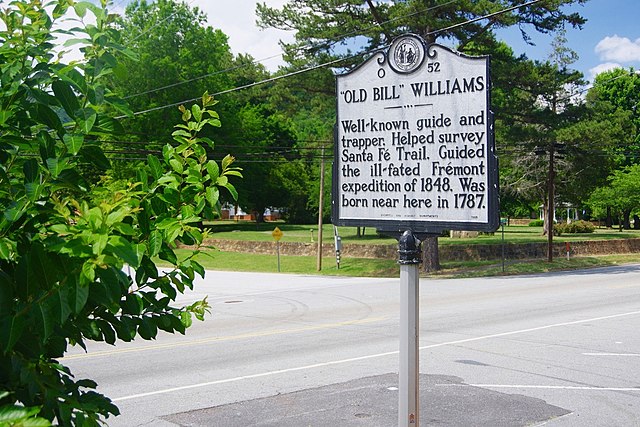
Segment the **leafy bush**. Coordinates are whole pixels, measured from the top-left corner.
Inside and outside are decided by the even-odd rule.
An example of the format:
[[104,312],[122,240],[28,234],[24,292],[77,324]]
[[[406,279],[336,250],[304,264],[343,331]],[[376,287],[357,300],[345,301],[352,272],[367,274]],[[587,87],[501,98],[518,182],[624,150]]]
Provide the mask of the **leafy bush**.
[[[51,422],[48,420],[37,416],[41,409],[37,407],[27,407],[16,405],[2,405],[0,408],[0,426],[7,427],[46,427],[51,426]],[[5,399],[9,397],[11,393],[4,391],[0,391],[0,399]]]
[[[52,9],[36,1],[15,1],[3,6],[0,16],[5,29],[0,32],[0,233],[0,391],[0,413],[11,413],[27,419],[37,417],[63,425],[96,426],[104,418],[119,412],[108,398],[94,391],[96,383],[87,379],[76,379],[68,368],[58,362],[70,344],[85,347],[85,341],[104,341],[113,345],[117,340],[152,339],[161,331],[184,333],[194,317],[201,320],[209,308],[205,299],[186,307],[173,307],[178,294],[192,288],[196,275],[204,276],[204,268],[193,259],[205,235],[196,225],[217,211],[220,188],[226,188],[234,198],[238,195],[228,178],[241,175],[229,155],[220,164],[208,159],[204,145],[214,146],[212,141],[197,136],[205,126],[221,126],[217,114],[210,108],[216,103],[206,93],[202,98],[202,106],[180,107],[183,123],[176,126],[173,144],[166,144],[160,158],[150,155],[145,166],[139,169],[136,181],[115,192],[104,191],[82,173],[90,168],[103,172],[110,166],[99,142],[122,128],[110,115],[131,114],[125,102],[113,94],[102,81],[113,71],[117,55],[133,55],[118,43],[119,33],[113,29],[103,0],[102,8],[88,2],[57,1]],[[81,44],[85,62],[67,66],[55,59],[51,50],[54,45],[53,21],[65,16],[71,6],[81,18],[89,12],[95,14],[95,23],[73,31],[86,33],[79,39],[69,42]],[[177,242],[197,247],[185,260],[178,260],[174,249]],[[153,261],[157,257],[173,266],[161,273]]]
[[533,227],[539,227],[544,226],[544,220],[538,219],[534,220],[532,220],[528,225],[528,226]]
[[591,223],[583,220],[580,220],[569,223],[560,223],[554,225],[554,234],[559,235],[566,234],[589,233],[593,233],[595,230],[595,226]]

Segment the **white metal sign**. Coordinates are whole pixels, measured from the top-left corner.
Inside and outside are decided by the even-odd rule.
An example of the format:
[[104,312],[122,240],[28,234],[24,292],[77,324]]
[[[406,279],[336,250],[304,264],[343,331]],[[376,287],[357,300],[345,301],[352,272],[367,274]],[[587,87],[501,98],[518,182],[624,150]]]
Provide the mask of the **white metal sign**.
[[377,53],[356,69],[337,78],[337,114],[333,190],[333,220],[335,225],[360,225],[388,229],[409,228],[417,232],[437,232],[442,229],[495,230],[498,226],[497,187],[497,161],[494,154],[493,119],[489,102],[489,57],[468,57],[437,44],[427,45],[418,36],[408,35],[396,39],[387,51]]

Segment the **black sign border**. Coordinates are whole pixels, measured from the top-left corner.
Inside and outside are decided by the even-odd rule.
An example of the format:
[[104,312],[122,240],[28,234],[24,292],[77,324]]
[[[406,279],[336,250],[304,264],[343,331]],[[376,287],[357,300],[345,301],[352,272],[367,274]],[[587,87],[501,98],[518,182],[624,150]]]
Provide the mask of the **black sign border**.
[[[337,226],[374,227],[383,234],[396,235],[406,230],[410,230],[416,233],[437,235],[446,230],[493,232],[499,228],[500,224],[498,160],[495,150],[494,114],[491,108],[491,66],[490,56],[469,56],[436,43],[427,45],[420,37],[413,34],[406,34],[395,39],[390,46],[395,46],[397,40],[406,37],[419,38],[425,46],[428,59],[436,56],[436,49],[442,49],[456,55],[473,59],[482,59],[486,61],[487,88],[486,92],[487,102],[487,151],[488,196],[487,213],[488,222],[445,221],[413,220],[392,219],[388,220],[376,219],[340,219],[340,188],[339,184],[340,162],[340,148],[337,142],[339,130],[338,126],[339,116],[338,99],[336,95],[336,122],[334,126],[334,160],[332,170],[332,223]],[[369,62],[375,60],[381,65],[388,60],[389,49],[378,51],[364,62],[350,71],[336,77],[336,93],[338,93],[338,79],[352,73]],[[419,70],[425,64],[424,63],[414,71]]]

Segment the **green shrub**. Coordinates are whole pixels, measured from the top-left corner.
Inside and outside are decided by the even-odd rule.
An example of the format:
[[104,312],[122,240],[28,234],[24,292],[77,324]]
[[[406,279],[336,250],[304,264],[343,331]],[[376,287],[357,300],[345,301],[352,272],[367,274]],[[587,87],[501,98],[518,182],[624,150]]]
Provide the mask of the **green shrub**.
[[536,219],[538,220],[532,220],[528,225],[528,226],[533,227],[540,227],[544,225],[544,220]]
[[[210,108],[216,103],[206,92],[200,104],[180,108],[183,122],[175,126],[172,143],[165,144],[161,156],[148,155],[147,162],[137,169],[137,179],[117,189],[85,176],[83,172],[96,170],[96,175],[106,175],[111,163],[103,152],[101,139],[112,140],[122,127],[111,115],[132,112],[102,81],[112,72],[117,56],[133,54],[120,45],[104,0],[101,7],[89,2],[58,1],[52,2],[17,0],[3,4],[0,19],[0,395],[0,425],[43,426],[54,422],[61,426],[96,427],[104,425],[105,419],[120,412],[109,398],[96,392],[96,382],[76,377],[60,360],[72,344],[86,349],[89,341],[102,341],[114,345],[119,341],[132,341],[136,336],[151,341],[160,331],[183,334],[195,318],[202,320],[209,307],[206,298],[185,307],[177,301],[178,295],[193,287],[197,275],[204,277],[205,269],[195,259],[206,236],[196,225],[203,219],[212,219],[219,206],[219,192],[224,188],[237,200],[237,192],[228,178],[242,176],[231,155],[223,158],[221,164],[209,159],[205,146],[213,147],[213,141],[197,135],[206,126],[220,126],[218,114]],[[52,22],[65,16],[71,6],[80,18],[91,11],[96,21],[85,28],[71,30],[82,38],[70,41],[82,44],[85,60],[66,65],[54,59],[55,33]],[[179,260],[175,249],[178,243],[197,247]],[[156,258],[172,267],[158,269]]]
[[568,234],[591,233],[595,232],[595,227],[591,222],[580,220],[569,223],[560,223],[554,225],[554,235]]
[[592,233],[595,231],[595,227],[592,223],[582,220],[578,220],[580,221],[575,221],[565,225],[565,233]]

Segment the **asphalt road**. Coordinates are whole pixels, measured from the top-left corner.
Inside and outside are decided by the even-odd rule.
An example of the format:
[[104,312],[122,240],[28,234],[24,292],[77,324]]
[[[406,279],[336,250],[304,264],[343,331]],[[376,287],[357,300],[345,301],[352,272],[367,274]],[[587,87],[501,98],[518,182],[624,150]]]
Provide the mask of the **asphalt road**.
[[[236,425],[286,425],[277,421],[266,422],[278,396],[307,396],[307,404],[329,415],[332,403],[312,396],[329,396],[337,390],[365,390],[373,384],[385,385],[370,402],[394,402],[392,379],[398,371],[399,279],[341,278],[267,274],[208,272],[207,279],[198,284],[197,291],[183,298],[185,302],[208,295],[213,314],[204,322],[195,323],[185,336],[164,335],[153,341],[91,346],[87,354],[78,349],[69,353],[63,360],[79,378],[88,377],[99,382],[99,390],[114,399],[123,415],[107,421],[113,426]],[[475,425],[487,425],[474,408],[485,408],[488,413],[505,415],[502,425],[597,426],[640,426],[640,264],[592,270],[521,277],[452,280],[420,279],[420,370],[426,391],[420,399],[438,399],[448,404],[438,422],[428,413],[438,408],[422,402],[422,425],[469,425],[467,420],[476,420]],[[503,402],[518,402],[523,413],[535,412],[522,403],[552,409],[537,419],[508,418],[514,408]],[[393,412],[393,404],[375,404],[365,413],[373,418],[349,425],[391,425],[384,421],[374,422],[376,416]],[[216,421],[206,408],[218,408],[236,416],[235,421]],[[303,425],[339,425],[320,421]],[[188,413],[200,422],[186,421]],[[364,412],[352,413],[353,417],[365,416]],[[464,392],[467,400],[455,400]],[[241,404],[249,415],[244,420]]]

